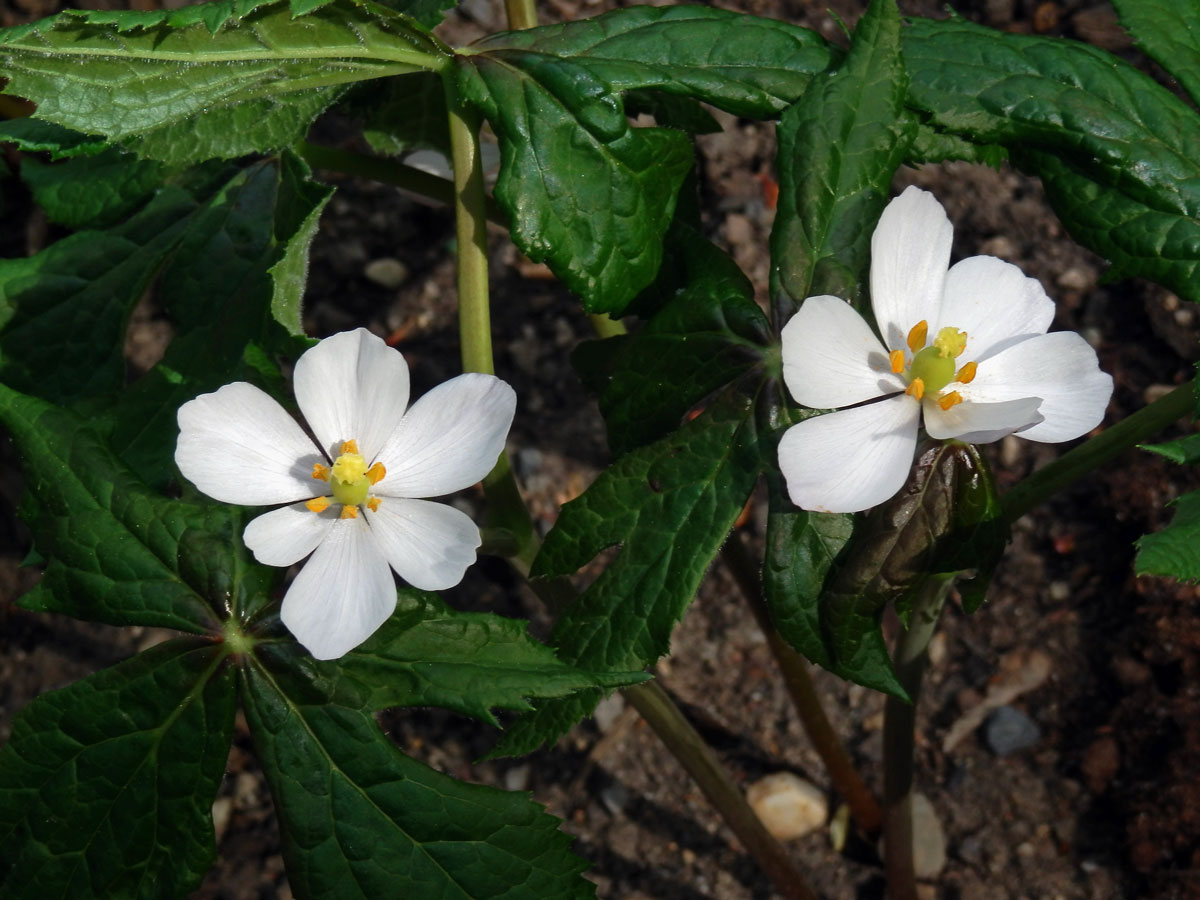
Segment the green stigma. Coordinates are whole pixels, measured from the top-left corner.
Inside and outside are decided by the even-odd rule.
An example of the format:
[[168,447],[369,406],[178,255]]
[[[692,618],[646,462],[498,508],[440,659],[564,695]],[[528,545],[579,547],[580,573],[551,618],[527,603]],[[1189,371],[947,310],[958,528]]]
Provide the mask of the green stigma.
[[955,362],[953,357],[943,355],[942,351],[935,345],[924,348],[915,355],[909,368],[910,381],[920,378],[924,385],[925,394],[935,395],[954,379],[955,371]]
[[331,468],[329,481],[333,497],[336,502],[344,505],[355,506],[362,504],[366,501],[370,484],[367,474],[368,468],[362,455],[353,452],[341,454]]

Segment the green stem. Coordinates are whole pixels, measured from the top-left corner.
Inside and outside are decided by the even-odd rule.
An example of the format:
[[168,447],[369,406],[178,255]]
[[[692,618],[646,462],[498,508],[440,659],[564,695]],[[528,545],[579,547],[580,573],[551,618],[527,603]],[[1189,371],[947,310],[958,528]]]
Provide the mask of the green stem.
[[784,682],[809,739],[822,761],[836,790],[844,799],[860,829],[869,834],[877,833],[882,823],[881,810],[874,796],[863,781],[826,715],[811,679],[808,662],[786,642],[775,628],[765,601],[757,564],[748,551],[739,534],[734,534],[726,543],[722,550],[723,557],[766,638],[783,676]]
[[[457,279],[461,357],[464,371],[494,374],[490,318],[486,222],[486,197],[478,138],[480,120],[475,111],[461,102],[448,78],[445,82],[454,183],[453,188],[457,244]],[[502,452],[494,468],[483,480],[488,512],[488,526],[508,530],[516,541],[517,557],[526,571],[537,551],[537,538],[530,515],[513,476],[507,452]]]
[[[398,187],[418,196],[451,207],[455,200],[455,185],[451,181],[405,164],[348,150],[301,142],[294,148],[312,167],[368,179]],[[487,220],[504,227],[507,220],[495,201],[490,196],[485,199]]]
[[1012,522],[1049,497],[1079,478],[1113,459],[1132,447],[1144,441],[1179,419],[1195,412],[1195,380],[1186,383],[1068,452],[1023,480],[1001,498],[1002,512],[1007,521]]
[[926,576],[913,590],[909,627],[898,637],[892,660],[899,681],[911,699],[911,704],[891,695],[886,698],[883,738],[885,866],[889,900],[916,900],[917,895],[913,862],[913,838],[911,809],[914,760],[914,730],[916,706],[927,661],[927,647],[934,633],[940,612],[954,579],[953,575]]
[[505,0],[505,6],[508,23],[510,30],[520,30],[537,27],[538,23],[534,0]]
[[625,696],[695,781],[739,840],[755,859],[781,896],[790,900],[816,900],[816,896],[808,886],[803,875],[785,849],[765,828],[712,750],[657,683],[649,682],[622,690]]
[[606,338],[624,335],[628,333],[624,323],[619,319],[615,319],[605,314],[593,314],[588,317],[596,333],[600,338]]

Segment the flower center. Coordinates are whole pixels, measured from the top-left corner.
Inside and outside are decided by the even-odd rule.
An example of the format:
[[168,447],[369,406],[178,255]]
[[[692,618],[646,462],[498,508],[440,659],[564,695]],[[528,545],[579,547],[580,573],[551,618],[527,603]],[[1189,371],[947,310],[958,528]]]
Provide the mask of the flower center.
[[931,345],[927,346],[928,322],[924,319],[910,330],[905,341],[913,356],[907,367],[904,350],[891,350],[890,359],[892,371],[903,376],[909,385],[905,392],[920,402],[926,393],[937,397],[941,409],[947,409],[963,400],[957,391],[940,394],[952,382],[969,383],[976,375],[977,363],[971,361],[957,369],[956,360],[964,352],[968,338],[966,333],[951,326],[941,328]]
[[386,469],[380,461],[368,467],[365,458],[360,454],[355,439],[341,443],[341,452],[330,468],[316,463],[313,468],[312,478],[329,482],[332,497],[316,497],[306,503],[309,510],[319,513],[327,508],[331,501],[342,505],[341,518],[356,518],[358,513],[358,506],[365,504],[373,511],[378,509],[380,502],[379,497],[368,497],[371,486],[379,482],[386,474]]

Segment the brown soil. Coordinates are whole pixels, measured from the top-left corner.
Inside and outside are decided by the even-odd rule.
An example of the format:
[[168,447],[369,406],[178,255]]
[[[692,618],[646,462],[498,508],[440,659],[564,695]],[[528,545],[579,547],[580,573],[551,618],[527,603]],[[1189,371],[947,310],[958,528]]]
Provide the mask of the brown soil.
[[[942,618],[918,719],[917,787],[929,796],[946,832],[949,860],[927,895],[968,900],[1032,898],[1200,898],[1200,607],[1194,587],[1132,575],[1133,540],[1167,522],[1165,502],[1197,486],[1194,474],[1143,452],[1133,452],[1019,521],[985,607],[971,618],[952,605]],[[615,697],[555,747],[524,759],[472,764],[494,741],[493,730],[435,709],[389,712],[385,724],[406,751],[457,777],[534,793],[574,834],[602,898],[617,900],[767,900],[771,889],[698,791],[635,713]],[[1117,384],[1107,422],[1117,421],[1191,375],[1198,341],[1194,310],[1156,286],[1134,281],[1102,285],[1103,261],[1068,241],[1035,182],[1016,173],[955,164],[899,173],[896,187],[914,182],[937,193],[956,226],[955,258],[984,252],[1010,259],[1043,283],[1060,304],[1056,327],[1081,330]],[[450,218],[387,188],[340,179],[314,251],[306,323],[316,336],[363,323],[398,340],[419,392],[455,373],[457,364]],[[608,460],[600,418],[569,367],[569,351],[592,333],[576,302],[497,233],[492,236],[497,372],[516,386],[521,403],[510,446],[538,523],[548,529],[560,504],[580,492]],[[821,764],[797,724],[766,645],[722,565],[716,564],[657,673],[741,783],[784,769],[828,787]],[[162,637],[152,631],[115,629],[26,613],[10,603],[37,575],[16,565],[24,552],[24,533],[5,516],[0,573],[0,741],[22,705]],[[758,176],[773,170],[773,128],[724,117],[725,132],[702,140],[708,228],[764,291],[771,215]],[[241,721],[218,806],[220,861],[194,898],[289,898],[269,797]],[[1013,702],[1039,725],[1041,738],[1028,749],[998,759],[975,732],[948,753],[941,748],[948,727],[980,701],[1005,658],[1036,650],[1052,660],[1049,680]],[[1066,35],[1129,54],[1107,3],[976,0],[958,5],[960,13],[999,28]],[[790,845],[820,895],[829,898],[882,897],[882,870],[873,848],[857,842],[838,855],[823,830]],[[855,760],[878,789],[882,699],[818,671],[817,685]],[[500,561],[483,560],[448,598],[458,606],[526,617],[544,630],[546,615]],[[839,30],[826,7],[852,26],[863,5],[855,0],[749,0],[738,8],[807,25],[835,40]],[[1003,489],[1058,454],[1062,448],[1010,439],[987,449]],[[480,0],[445,26],[455,42],[501,26],[492,5]],[[592,15],[608,7],[604,0],[548,0],[543,20]],[[369,262],[398,258],[411,274],[397,287],[385,288],[364,275]],[[152,316],[138,318],[131,346],[153,348],[165,330]],[[2,11],[11,20],[53,11],[40,0]],[[0,496],[11,513],[19,491],[18,478],[0,479]],[[904,12],[937,15],[937,2],[901,2]],[[761,542],[762,511],[746,527]],[[41,233],[35,216],[26,233],[35,246]],[[7,255],[25,252],[12,234]]]

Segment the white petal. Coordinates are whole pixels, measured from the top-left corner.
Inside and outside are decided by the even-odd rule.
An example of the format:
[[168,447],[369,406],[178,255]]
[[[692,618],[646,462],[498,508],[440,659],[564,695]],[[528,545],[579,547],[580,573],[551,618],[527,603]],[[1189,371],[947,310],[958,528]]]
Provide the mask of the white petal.
[[396,606],[396,589],[391,570],[371,534],[369,525],[361,516],[354,519],[338,519],[294,580],[283,600],[280,618],[296,638],[317,659],[338,659],[370,637],[390,616]]
[[177,415],[180,431],[174,459],[182,474],[202,492],[218,501],[246,505],[265,505],[290,502],[317,495],[320,485],[311,478],[313,463],[325,460],[300,427],[277,402],[252,384],[236,382],[182,404]]
[[779,443],[779,462],[791,499],[802,509],[829,512],[853,512],[867,509],[888,499],[902,487],[912,466],[921,405],[905,394],[874,403],[808,419],[788,429]]
[[313,552],[327,535],[336,520],[336,512],[331,508],[327,513],[317,514],[307,509],[304,503],[295,503],[258,516],[247,525],[243,533],[243,540],[258,562],[272,566],[289,566]]
[[980,444],[993,442],[1013,433],[1018,433],[1042,421],[1043,417],[1039,410],[1043,402],[1037,396],[1000,402],[964,401],[953,406],[948,410],[942,410],[935,400],[927,398],[923,403],[926,430],[931,437],[939,440],[953,438],[969,443]]
[[382,445],[403,415],[409,399],[409,377],[407,364],[399,352],[365,329],[332,335],[304,353],[297,362],[294,374],[294,386],[298,404],[321,447],[335,460],[343,441],[356,440],[361,454],[370,462],[375,460]]
[[469,372],[445,382],[427,393],[413,405],[387,440],[378,457],[388,472],[372,491],[382,496],[409,497],[436,497],[466,488],[482,479],[494,466],[501,452],[515,412],[516,396],[511,387],[494,376]]
[[1102,421],[1112,390],[1112,378],[1100,370],[1095,351],[1081,336],[1073,332],[1056,332],[1033,337],[1008,347],[978,367],[976,378],[971,384],[958,388],[965,400],[993,402],[1038,396],[1042,401],[1039,409],[1044,421],[1020,433],[1021,437],[1042,442],[1059,442],[1073,439],[1087,433]]
[[[965,352],[959,362],[984,360],[1023,337],[1044,334],[1054,318],[1055,306],[1038,280],[1025,276],[1017,266],[992,257],[978,256],[962,260],[951,268],[947,275],[942,311],[937,327],[952,326],[968,334]],[[937,332],[931,327],[931,335]]]
[[848,406],[904,389],[904,384],[891,370],[887,352],[864,319],[847,303],[835,297],[824,295],[808,298],[784,328],[781,335],[784,380],[793,398],[802,405],[819,408]]
[[406,582],[422,590],[442,590],[460,583],[467,567],[475,562],[477,549],[482,543],[477,525],[464,513],[446,504],[414,499],[382,498],[378,510],[366,512],[374,536],[388,562]]
[[941,205],[932,194],[911,186],[886,206],[873,234],[870,276],[872,307],[885,344],[890,349],[903,349],[908,331],[922,319],[932,324],[938,319],[954,230]]

